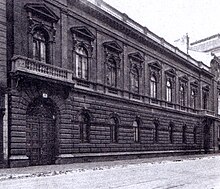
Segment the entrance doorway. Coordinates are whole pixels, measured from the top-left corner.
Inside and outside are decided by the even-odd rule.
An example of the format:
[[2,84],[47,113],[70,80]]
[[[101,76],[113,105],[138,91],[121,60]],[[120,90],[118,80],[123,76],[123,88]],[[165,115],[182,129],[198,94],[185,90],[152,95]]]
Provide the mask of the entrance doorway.
[[56,113],[53,105],[49,99],[38,99],[33,103],[29,106],[27,114],[27,127],[26,136],[27,156],[29,157],[30,161],[30,165],[43,165],[54,164],[55,162],[55,154],[56,132]]

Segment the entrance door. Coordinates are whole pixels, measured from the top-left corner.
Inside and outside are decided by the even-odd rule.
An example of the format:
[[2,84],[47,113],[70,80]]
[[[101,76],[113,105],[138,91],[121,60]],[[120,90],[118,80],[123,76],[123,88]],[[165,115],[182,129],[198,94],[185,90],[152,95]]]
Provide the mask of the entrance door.
[[55,117],[53,113],[52,108],[47,104],[41,103],[31,109],[27,116],[27,155],[29,156],[30,160],[30,165],[40,165],[53,164],[55,160]]

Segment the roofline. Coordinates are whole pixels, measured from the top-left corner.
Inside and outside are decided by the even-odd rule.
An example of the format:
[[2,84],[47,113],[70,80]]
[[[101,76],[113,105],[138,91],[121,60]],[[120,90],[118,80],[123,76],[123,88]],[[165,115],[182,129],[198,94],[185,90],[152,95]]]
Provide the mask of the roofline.
[[213,35],[209,37],[199,40],[198,40],[194,42],[190,43],[190,45],[194,45],[208,40],[218,37],[220,37],[220,36],[219,32],[218,34]]
[[124,23],[143,35],[147,37],[153,41],[166,49],[170,51],[174,54],[180,58],[182,58],[193,65],[199,68],[205,69],[207,71],[211,73],[210,71],[210,67],[203,63],[203,62],[196,60],[189,55],[180,50],[179,48],[174,46],[168,42],[163,38],[160,37],[152,32],[146,27],[143,26],[130,18],[129,17],[129,16],[124,13],[121,12],[105,2],[103,1],[105,0],[81,0],[81,2],[83,2],[87,4],[89,3],[97,7],[103,11]]

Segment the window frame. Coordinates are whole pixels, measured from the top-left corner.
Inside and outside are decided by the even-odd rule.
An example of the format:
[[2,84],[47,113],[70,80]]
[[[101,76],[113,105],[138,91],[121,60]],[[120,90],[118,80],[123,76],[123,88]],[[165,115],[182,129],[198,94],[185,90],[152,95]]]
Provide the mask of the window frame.
[[[44,63],[49,63],[49,38],[47,33],[44,29],[40,28],[36,28],[33,30],[32,47],[32,51],[33,59],[39,61],[46,62]],[[44,48],[43,50],[42,52],[42,48]]]
[[180,84],[179,93],[179,98],[180,106],[181,106],[185,107],[186,105],[186,89],[185,91],[186,86],[184,84]]
[[136,119],[137,120],[134,120],[132,125],[133,129],[134,142],[138,143],[139,141],[140,143],[140,121]]
[[118,84],[117,77],[118,73],[117,75],[117,64],[114,58],[109,58],[107,61],[107,85],[114,88],[117,88]]
[[[83,46],[78,46],[75,51],[76,56],[75,60],[76,72],[76,77],[80,79],[88,80],[89,78],[89,61],[88,50]],[[79,49],[83,49],[84,50],[80,52],[84,52],[85,53],[80,53]],[[84,70],[83,68],[84,66]]]
[[[172,103],[173,101],[173,92],[172,81],[171,83],[170,79],[167,79],[166,84],[166,100],[167,102]],[[168,86],[168,82],[170,85],[171,86]]]
[[131,81],[130,80],[131,84],[131,91],[134,93],[139,94],[139,79],[140,81],[139,76],[139,72],[138,68],[134,67],[135,68],[131,69],[130,75]]
[[157,80],[156,76],[152,74],[150,78],[150,97],[156,99],[157,99],[157,95],[158,97],[157,92]]
[[197,102],[196,104],[197,100],[197,94],[196,89],[191,89],[190,98],[190,107],[194,109],[196,109],[197,105],[196,106]]
[[80,139],[81,143],[90,143],[90,139],[91,121],[90,116],[84,113],[83,112],[80,116],[81,119],[79,120],[80,130]]
[[110,135],[111,143],[118,143],[119,139],[119,120],[115,117],[111,117],[110,120]]

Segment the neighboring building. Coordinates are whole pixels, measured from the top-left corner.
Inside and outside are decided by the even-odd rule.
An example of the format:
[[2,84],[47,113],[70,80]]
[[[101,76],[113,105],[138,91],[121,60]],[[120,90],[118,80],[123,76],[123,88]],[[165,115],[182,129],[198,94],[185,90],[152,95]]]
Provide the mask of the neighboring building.
[[209,53],[214,55],[218,57],[220,57],[220,34],[216,34],[216,35],[211,36],[194,42],[190,44],[190,49],[196,51],[196,52],[200,52]]
[[[3,139],[5,159],[9,167],[66,163],[123,158],[147,157],[180,154],[189,154],[215,152],[219,151],[216,134],[219,123],[217,101],[218,97],[219,61],[217,57],[212,60],[211,68],[187,55],[171,45],[161,38],[102,1],[70,0],[25,0],[19,1],[7,0],[7,63],[8,69],[7,90],[5,90],[6,77],[1,78],[3,82],[2,98],[7,97],[2,106],[2,110],[6,107],[5,119],[7,123],[1,132],[6,131]],[[0,61],[5,74],[5,61]],[[1,25],[6,26],[4,20]],[[5,47],[2,54],[5,55]]]

